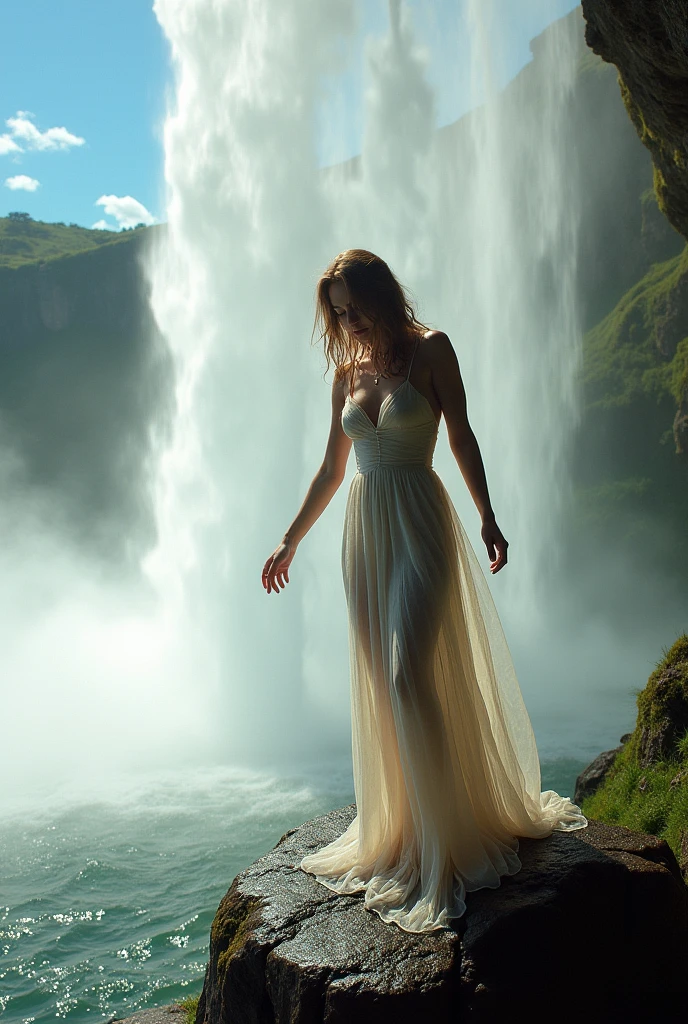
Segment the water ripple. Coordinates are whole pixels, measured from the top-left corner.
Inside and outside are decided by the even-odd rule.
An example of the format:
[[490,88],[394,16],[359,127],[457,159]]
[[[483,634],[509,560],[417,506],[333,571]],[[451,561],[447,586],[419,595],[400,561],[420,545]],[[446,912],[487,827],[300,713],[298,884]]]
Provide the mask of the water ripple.
[[346,770],[328,791],[305,780],[223,768],[124,780],[120,791],[99,800],[73,800],[48,814],[44,810],[5,817],[0,844],[0,860],[4,866],[0,904],[0,1019],[3,1024],[34,1024],[58,1018],[75,1022],[130,1014],[140,1008],[165,1004],[200,990],[206,966],[210,926],[217,904],[237,873],[276,843],[283,833],[309,817],[351,800]]

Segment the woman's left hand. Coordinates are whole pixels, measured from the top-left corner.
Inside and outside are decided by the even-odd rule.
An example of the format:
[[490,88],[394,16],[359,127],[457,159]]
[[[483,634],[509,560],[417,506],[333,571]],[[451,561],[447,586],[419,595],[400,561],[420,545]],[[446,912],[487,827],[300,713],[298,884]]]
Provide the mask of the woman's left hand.
[[483,520],[481,531],[481,536],[486,546],[488,555],[490,559],[490,572],[493,574],[499,571],[507,562],[507,553],[508,543],[492,516]]

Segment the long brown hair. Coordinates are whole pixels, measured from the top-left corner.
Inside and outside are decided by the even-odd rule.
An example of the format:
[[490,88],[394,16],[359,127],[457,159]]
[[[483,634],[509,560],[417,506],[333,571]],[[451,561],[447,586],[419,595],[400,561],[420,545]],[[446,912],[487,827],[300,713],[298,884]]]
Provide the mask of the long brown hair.
[[367,250],[348,249],[336,256],[321,275],[316,285],[316,311],[313,335],[319,330],[319,336],[314,343],[323,341],[328,371],[332,362],[335,367],[335,380],[339,380],[350,370],[349,388],[352,393],[355,372],[361,360],[358,344],[341,325],[329,297],[329,284],[340,279],[345,285],[351,302],[371,320],[370,341],[370,357],[376,372],[399,373],[410,353],[411,345],[427,326],[417,319],[413,306],[406,292],[385,261]]

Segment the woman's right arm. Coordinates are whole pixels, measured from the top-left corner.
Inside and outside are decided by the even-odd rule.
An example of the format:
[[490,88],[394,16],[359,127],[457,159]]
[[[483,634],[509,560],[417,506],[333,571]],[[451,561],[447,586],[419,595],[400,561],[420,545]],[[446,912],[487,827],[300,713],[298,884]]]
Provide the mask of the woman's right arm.
[[300,542],[322,513],[343,481],[352,442],[342,429],[341,419],[346,393],[345,379],[333,382],[332,393],[332,413],[330,430],[323,462],[313,479],[303,502],[295,518],[285,533],[281,543],[267,560],[262,572],[262,584],[268,593],[277,592],[289,581],[288,570]]

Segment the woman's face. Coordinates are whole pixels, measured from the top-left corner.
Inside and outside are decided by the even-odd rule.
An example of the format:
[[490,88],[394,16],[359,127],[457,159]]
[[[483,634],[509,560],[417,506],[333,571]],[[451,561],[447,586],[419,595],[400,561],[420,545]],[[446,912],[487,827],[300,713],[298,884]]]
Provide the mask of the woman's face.
[[328,285],[329,297],[337,317],[343,329],[352,337],[364,345],[370,333],[372,322],[368,317],[349,302],[348,292],[344,283],[340,280],[335,280]]

